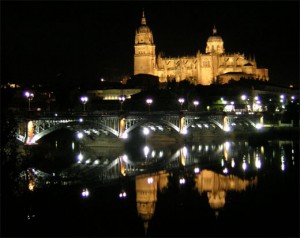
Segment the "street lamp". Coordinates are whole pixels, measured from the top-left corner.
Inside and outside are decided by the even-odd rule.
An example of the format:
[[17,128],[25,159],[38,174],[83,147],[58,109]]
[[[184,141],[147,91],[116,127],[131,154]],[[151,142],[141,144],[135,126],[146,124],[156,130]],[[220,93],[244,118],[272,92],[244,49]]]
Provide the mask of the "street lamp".
[[145,100],[147,101],[146,102],[148,105],[148,110],[150,113],[150,107],[153,102],[154,101],[150,98],[149,98]]
[[28,110],[30,111],[31,110],[30,105],[31,100],[34,98],[34,94],[30,92],[27,91],[23,94],[27,97],[28,101]]
[[199,105],[199,101],[198,100],[194,100],[196,101],[193,101],[193,103],[195,107],[195,112],[198,105]]
[[181,106],[181,110],[182,110],[182,106],[185,101],[185,99],[183,98],[179,98],[178,100]]
[[122,96],[119,96],[119,100],[121,105],[121,112],[122,110],[122,105],[124,102],[126,98],[124,95],[120,95]]
[[247,96],[243,94],[241,97],[241,98],[243,101],[247,100]]
[[80,99],[82,103],[84,108],[84,113],[85,111],[85,104],[87,103],[88,99],[88,97],[84,96],[83,95]]

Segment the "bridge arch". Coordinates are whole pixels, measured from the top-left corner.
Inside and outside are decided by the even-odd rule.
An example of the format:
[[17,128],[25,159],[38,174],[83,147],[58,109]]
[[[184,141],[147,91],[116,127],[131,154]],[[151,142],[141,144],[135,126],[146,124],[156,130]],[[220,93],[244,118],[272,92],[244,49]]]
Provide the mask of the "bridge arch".
[[156,120],[151,120],[143,119],[138,122],[127,128],[123,133],[124,134],[128,134],[133,130],[140,126],[142,126],[148,123],[159,124],[160,124],[160,123],[168,126],[172,128],[177,132],[179,133],[180,132],[180,128],[172,123],[168,121],[162,119]]
[[57,130],[68,127],[73,126],[85,125],[89,125],[96,126],[97,128],[105,130],[114,135],[117,137],[118,137],[118,131],[113,129],[112,128],[101,123],[99,123],[92,121],[82,121],[84,122],[76,121],[69,121],[71,122],[59,123],[41,131],[36,133],[35,134],[31,140],[32,142],[36,142],[42,138],[43,137]]

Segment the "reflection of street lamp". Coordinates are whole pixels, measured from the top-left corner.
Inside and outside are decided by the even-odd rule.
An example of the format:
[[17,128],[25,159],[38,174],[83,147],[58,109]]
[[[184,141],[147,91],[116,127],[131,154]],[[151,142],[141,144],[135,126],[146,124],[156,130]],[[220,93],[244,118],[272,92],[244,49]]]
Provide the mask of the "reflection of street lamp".
[[183,98],[179,98],[178,100],[181,106],[181,110],[182,110],[182,106],[185,101],[185,99]]
[[122,96],[119,96],[119,100],[121,105],[121,112],[122,110],[122,105],[124,102],[126,98],[124,95],[120,95]]
[[148,105],[148,110],[150,113],[150,107],[153,102],[154,101],[150,98],[149,98],[145,100],[147,101],[146,102]]
[[34,94],[30,92],[26,91],[24,94],[28,99],[28,110],[30,111],[31,110],[30,107],[30,103],[33,98],[34,98]]
[[196,101],[193,101],[193,103],[195,107],[195,112],[198,105],[199,105],[199,101],[198,100],[194,100]]
[[83,104],[84,108],[84,112],[85,110],[85,104],[87,103],[88,99],[88,97],[84,96],[83,95],[80,99]]

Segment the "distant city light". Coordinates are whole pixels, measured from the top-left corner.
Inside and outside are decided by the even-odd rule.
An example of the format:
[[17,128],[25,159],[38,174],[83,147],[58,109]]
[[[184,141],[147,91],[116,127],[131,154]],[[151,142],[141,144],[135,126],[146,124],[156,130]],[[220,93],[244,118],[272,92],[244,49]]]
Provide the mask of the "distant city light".
[[185,184],[186,182],[185,178],[180,178],[179,183],[181,184]]
[[127,193],[125,191],[121,191],[119,194],[119,198],[122,198],[123,199],[127,197]]
[[81,195],[83,198],[87,198],[90,194],[89,190],[86,188],[84,190],[83,188]]

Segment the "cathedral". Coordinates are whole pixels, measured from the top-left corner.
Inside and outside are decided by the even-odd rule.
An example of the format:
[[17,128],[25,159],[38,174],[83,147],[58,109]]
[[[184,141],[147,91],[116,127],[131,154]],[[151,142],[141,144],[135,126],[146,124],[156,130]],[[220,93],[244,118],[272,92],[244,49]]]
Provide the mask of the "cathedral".
[[184,80],[188,80],[194,84],[209,85],[213,83],[219,83],[224,84],[231,80],[238,80],[241,78],[253,78],[265,81],[269,81],[268,73],[268,69],[262,68],[258,68],[255,59],[247,59],[244,54],[236,53],[225,53],[224,44],[222,37],[218,35],[216,27],[213,28],[212,34],[208,39],[206,45],[205,53],[201,53],[200,50],[193,56],[186,56],[174,58],[170,58],[165,57],[160,54],[156,55],[153,35],[149,27],[146,22],[146,18],[143,11],[140,27],[136,30],[134,49],[134,75],[143,74],[149,74],[159,77],[159,83],[165,83],[171,80],[175,80],[178,82]]

